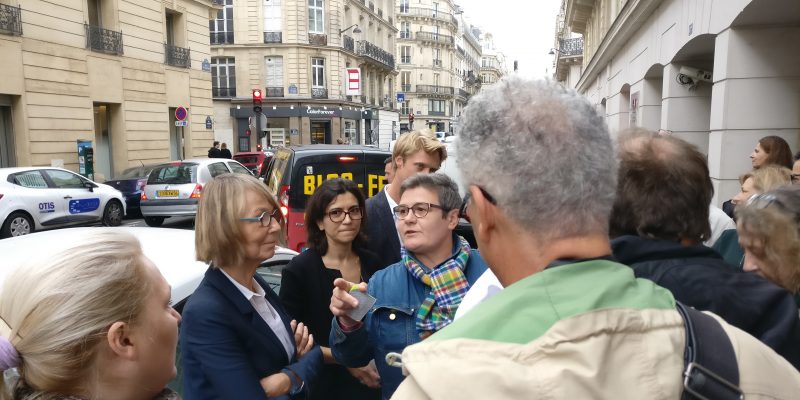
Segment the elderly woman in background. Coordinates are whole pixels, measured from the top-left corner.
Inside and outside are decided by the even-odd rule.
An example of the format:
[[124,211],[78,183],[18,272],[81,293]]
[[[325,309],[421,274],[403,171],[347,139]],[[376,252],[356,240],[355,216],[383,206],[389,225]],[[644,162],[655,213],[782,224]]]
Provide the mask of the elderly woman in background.
[[771,191],[751,197],[748,202],[736,210],[739,241],[745,252],[744,270],[758,274],[793,293],[800,304],[800,237],[800,185],[781,186]]
[[308,239],[308,249],[294,258],[283,271],[280,296],[288,312],[295,318],[305,323],[321,347],[325,364],[309,399],[380,399],[379,377],[373,361],[365,367],[349,369],[341,365],[333,358],[329,345],[329,337],[333,315],[329,308],[334,279],[341,278],[354,283],[367,282],[380,265],[380,258],[366,249],[366,240],[361,229],[365,221],[365,197],[355,183],[344,179],[332,179],[325,182],[317,188],[306,205],[305,217]]
[[198,260],[211,263],[204,279],[184,307],[181,340],[184,396],[190,399],[238,399],[291,398],[304,395],[316,376],[322,360],[320,349],[315,346],[305,327],[290,319],[277,296],[256,272],[260,264],[274,255],[276,246],[282,238],[282,218],[279,206],[263,184],[252,176],[239,174],[224,174],[217,177],[204,188],[198,209],[196,225],[196,248]]
[[19,376],[8,393],[0,373],[1,399],[27,400],[34,399],[178,399],[178,395],[164,387],[176,376],[175,358],[180,316],[170,305],[171,291],[169,285],[152,262],[143,255],[139,242],[127,233],[105,232],[88,237],[84,245],[79,245],[16,270],[5,281],[0,298],[0,369],[18,368]]
[[[791,172],[789,169],[775,165],[770,165],[740,176],[741,190],[732,200],[733,204],[736,206],[746,203],[749,198],[757,194],[791,183]],[[739,244],[739,240],[736,229],[730,229],[723,232],[717,241],[713,244],[713,248],[719,252],[729,265],[742,267],[744,260],[744,252]]]

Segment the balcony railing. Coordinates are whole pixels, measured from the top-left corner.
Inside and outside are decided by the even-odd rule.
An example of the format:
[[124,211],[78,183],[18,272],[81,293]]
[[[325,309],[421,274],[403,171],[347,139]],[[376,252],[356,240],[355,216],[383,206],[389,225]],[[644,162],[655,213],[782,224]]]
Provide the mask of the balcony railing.
[[355,42],[353,38],[345,35],[343,38],[343,47],[344,49],[352,52],[355,53]]
[[406,92],[410,92],[411,90],[411,85],[409,84],[401,84],[401,91]]
[[564,39],[559,39],[559,57],[579,56],[583,54],[583,37],[576,38]]
[[105,29],[95,26],[84,24],[86,36],[86,48],[94,51],[110,54],[123,55],[123,44],[122,33]]
[[212,87],[212,97],[236,97],[236,88],[234,87],[226,88]]
[[282,43],[282,32],[276,31],[266,31],[268,32],[263,32],[264,39],[264,43]]
[[356,53],[360,56],[368,58],[392,70],[395,70],[395,62],[394,55],[365,40],[358,41],[357,46]]
[[0,33],[5,33],[13,35],[22,35],[21,10],[20,6],[15,7],[8,5],[0,4]]
[[225,4],[225,0],[211,0],[212,4],[218,6],[224,6]]
[[442,60],[440,59],[434,59],[433,62],[434,67],[442,67]]
[[312,87],[311,92],[312,98],[319,99],[327,99],[328,97],[328,93],[327,88],[316,87]]
[[467,99],[471,96],[469,92],[463,89],[459,88],[458,91],[458,95],[463,98]]
[[456,18],[452,14],[432,9],[416,7],[407,7],[409,8],[400,7],[398,15],[404,16],[408,16],[430,18],[441,21],[449,23],[455,26],[458,24]]
[[232,31],[228,32],[222,31],[224,32],[210,32],[210,43],[213,45],[230,44],[234,44],[234,34]]
[[191,68],[190,49],[171,45],[167,43],[164,44],[165,50],[165,64],[177,67],[187,68]]
[[308,33],[309,44],[320,46],[327,46],[327,35],[324,34]]
[[443,111],[430,111],[429,110],[428,115],[433,116],[445,116],[445,112]]
[[417,40],[437,43],[441,44],[452,45],[454,44],[454,40],[452,36],[434,33],[435,32],[417,32],[415,37]]
[[270,86],[266,87],[266,97],[284,97],[284,87],[281,87]]
[[452,95],[454,94],[454,88],[452,87],[433,85],[416,85],[416,92],[419,93],[433,94]]

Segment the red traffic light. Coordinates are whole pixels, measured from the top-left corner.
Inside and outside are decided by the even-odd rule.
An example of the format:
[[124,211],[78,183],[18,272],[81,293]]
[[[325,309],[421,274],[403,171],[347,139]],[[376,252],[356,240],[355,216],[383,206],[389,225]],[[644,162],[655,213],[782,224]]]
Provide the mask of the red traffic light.
[[261,90],[259,89],[254,89],[252,92],[253,101],[261,101],[263,97],[263,94]]

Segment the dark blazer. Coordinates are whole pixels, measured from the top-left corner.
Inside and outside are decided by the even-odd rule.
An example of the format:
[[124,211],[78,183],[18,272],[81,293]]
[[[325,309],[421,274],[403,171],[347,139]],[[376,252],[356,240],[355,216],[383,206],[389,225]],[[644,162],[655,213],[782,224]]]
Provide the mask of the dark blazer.
[[364,231],[367,236],[367,249],[377,255],[380,261],[380,268],[384,268],[399,261],[400,261],[400,243],[393,215],[389,209],[389,204],[386,196],[386,191],[384,190],[366,201],[367,222]]
[[[304,394],[313,383],[322,363],[322,355],[319,346],[315,346],[311,351],[298,360],[294,351],[290,361],[281,342],[251,304],[220,270],[209,268],[199,286],[189,299],[183,311],[180,336],[181,363],[183,375],[183,397],[187,399],[267,399],[259,379],[286,370],[292,378],[292,372],[301,378],[304,384],[302,389],[293,381],[292,394]],[[278,297],[260,276],[255,275],[255,279],[265,291],[267,300],[278,312],[290,337],[294,338],[289,323],[291,319],[284,310]],[[284,399],[294,398],[287,395],[279,398]]]

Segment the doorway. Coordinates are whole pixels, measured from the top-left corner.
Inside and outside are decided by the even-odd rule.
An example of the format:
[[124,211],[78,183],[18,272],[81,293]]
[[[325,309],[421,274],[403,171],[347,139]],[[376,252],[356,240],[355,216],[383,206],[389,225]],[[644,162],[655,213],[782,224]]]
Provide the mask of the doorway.
[[311,144],[331,144],[330,121],[311,121]]
[[14,141],[14,136],[12,128],[10,100],[7,106],[3,101],[4,96],[0,95],[0,168],[15,167],[16,165]]
[[95,103],[93,107],[94,127],[94,173],[95,179],[101,182],[111,179],[113,171],[113,159],[112,152],[113,144],[111,138],[110,125],[110,111],[108,105]]

